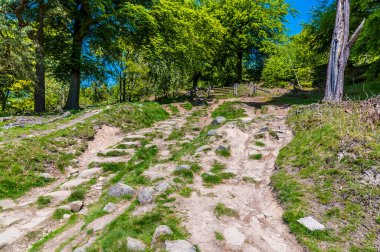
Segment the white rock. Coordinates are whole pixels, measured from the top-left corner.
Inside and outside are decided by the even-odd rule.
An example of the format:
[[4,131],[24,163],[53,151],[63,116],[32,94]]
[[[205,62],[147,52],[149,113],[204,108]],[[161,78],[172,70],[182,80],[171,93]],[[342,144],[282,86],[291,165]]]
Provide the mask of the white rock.
[[140,240],[129,237],[127,237],[127,250],[130,251],[137,251],[135,252],[141,251],[145,251],[146,249],[146,245],[141,241]]
[[135,194],[135,190],[131,187],[125,184],[118,182],[120,183],[118,183],[111,187],[108,193],[109,196],[116,197],[126,196],[130,195],[131,196]]
[[92,169],[83,170],[83,171],[79,173],[78,178],[80,178],[85,179],[94,177],[96,174],[100,173],[101,169],[102,168],[90,168]]
[[180,165],[176,167],[175,170],[175,171],[190,170],[191,168],[191,166],[189,165]]
[[312,231],[321,230],[325,230],[325,226],[314,219],[313,217],[309,216],[308,217],[302,218],[296,221],[298,222],[304,226],[309,230]]
[[215,130],[210,130],[209,132],[208,130],[207,136],[213,136],[217,135],[217,131]]
[[83,206],[83,202],[81,201],[75,201],[70,203],[70,207],[71,211],[75,212],[79,212]]
[[71,193],[72,192],[68,190],[65,190],[61,191],[57,191],[51,192],[45,195],[45,196],[52,197],[54,201],[57,201],[58,202],[66,200],[70,195]]
[[63,217],[63,219],[68,219],[72,216],[69,214],[64,214]]
[[84,179],[76,178],[78,179],[69,180],[69,181],[65,183],[60,186],[61,189],[71,189],[79,186],[89,181],[89,179]]
[[116,204],[115,204],[111,202],[109,202],[103,209],[105,212],[110,213],[115,211],[117,207]]
[[165,248],[167,252],[196,252],[196,250],[194,246],[192,244],[185,240],[175,240],[173,241],[165,241]]
[[216,117],[212,122],[212,125],[218,125],[224,123],[226,120],[226,118],[222,116],[220,116]]
[[156,191],[162,193],[160,192],[165,192],[167,190],[171,187],[170,183],[164,182],[162,182],[158,184],[155,187],[155,189]]
[[223,235],[226,241],[226,244],[232,248],[236,248],[234,249],[241,247],[244,243],[246,239],[246,236],[240,232],[237,228],[233,227],[229,227],[224,230]]
[[40,173],[39,176],[47,180],[50,180],[55,178],[50,174],[48,173]]

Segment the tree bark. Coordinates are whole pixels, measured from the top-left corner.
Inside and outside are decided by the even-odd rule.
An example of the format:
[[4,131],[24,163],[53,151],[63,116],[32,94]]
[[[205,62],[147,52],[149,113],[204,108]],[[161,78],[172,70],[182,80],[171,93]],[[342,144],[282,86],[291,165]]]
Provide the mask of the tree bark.
[[82,28],[81,21],[79,18],[75,18],[74,25],[73,37],[72,52],[70,60],[71,60],[71,80],[70,84],[69,93],[65,109],[70,109],[79,110],[80,85],[81,81],[81,57],[83,41]]
[[192,82],[193,85],[192,86],[191,97],[192,99],[197,97],[197,91],[199,79],[201,78],[201,72],[197,72],[193,75]]
[[34,112],[38,113],[45,112],[45,66],[44,61],[45,57],[44,52],[44,12],[45,8],[44,7],[43,0],[39,0],[38,26],[36,40],[37,40],[36,51],[36,74],[37,80],[34,86]]
[[353,35],[349,41],[349,32],[350,10],[350,0],[337,0],[337,9],[334,32],[333,34],[330,53],[329,62],[327,72],[326,85],[324,101],[327,102],[338,102],[342,101],[343,97],[344,81],[344,74],[351,48],[355,41],[359,35],[364,25],[365,20],[364,19]]
[[236,81],[237,83],[241,83],[242,79],[243,71],[243,53],[242,51],[238,51],[237,56],[237,63],[236,67],[237,73],[237,77]]

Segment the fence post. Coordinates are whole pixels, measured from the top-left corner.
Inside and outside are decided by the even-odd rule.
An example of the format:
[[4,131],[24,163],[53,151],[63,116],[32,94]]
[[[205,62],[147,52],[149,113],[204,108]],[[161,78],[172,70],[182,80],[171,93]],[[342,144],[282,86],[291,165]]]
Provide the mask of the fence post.
[[256,82],[253,86],[253,94],[254,96],[257,92],[257,86]]

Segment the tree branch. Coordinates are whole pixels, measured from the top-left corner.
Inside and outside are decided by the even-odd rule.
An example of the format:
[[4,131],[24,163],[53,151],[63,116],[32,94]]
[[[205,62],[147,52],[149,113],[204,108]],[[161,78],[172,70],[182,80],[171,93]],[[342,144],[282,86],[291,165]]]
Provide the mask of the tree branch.
[[363,20],[354,33],[348,42],[347,45],[348,48],[351,48],[357,39],[361,32],[364,26],[366,19],[363,19]]

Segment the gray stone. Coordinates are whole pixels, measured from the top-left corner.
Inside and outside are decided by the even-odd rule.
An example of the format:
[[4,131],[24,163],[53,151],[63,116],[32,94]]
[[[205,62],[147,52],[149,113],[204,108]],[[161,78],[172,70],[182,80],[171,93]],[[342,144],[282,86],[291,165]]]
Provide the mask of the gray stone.
[[269,127],[264,127],[260,129],[259,132],[260,133],[270,132],[269,131]]
[[164,182],[162,182],[160,183],[155,186],[155,190],[161,193],[162,192],[164,192],[171,187],[170,183]]
[[218,125],[224,123],[226,120],[226,118],[222,116],[220,116],[216,117],[212,122],[212,125]]
[[138,193],[138,200],[140,204],[148,204],[153,202],[154,198],[154,194],[155,192],[153,188],[147,187],[146,187]]
[[118,183],[111,187],[109,191],[108,190],[108,195],[114,197],[128,196],[132,196],[135,194],[135,190],[131,187],[125,184],[118,182],[120,183]]
[[207,136],[213,136],[217,135],[217,131],[215,130],[210,130],[209,132],[208,130]]
[[106,212],[109,213],[114,212],[117,208],[116,204],[115,204],[111,202],[110,202],[102,209]]
[[2,199],[4,200],[0,200],[0,211],[1,209],[4,210],[11,209],[15,207],[16,207],[16,205],[14,201],[10,199]]
[[169,226],[163,225],[161,225],[156,228],[152,238],[152,243],[151,247],[154,247],[155,244],[161,236],[168,235],[172,235],[173,233]]
[[83,206],[83,202],[81,201],[75,201],[70,203],[70,207],[71,211],[75,212],[79,212],[82,208]]
[[95,175],[100,173],[101,172],[101,168],[90,168],[92,169],[87,169],[82,171],[82,172],[79,173],[78,178],[80,178],[85,179],[94,177]]
[[217,147],[216,151],[228,151],[228,148],[224,146],[221,145]]
[[194,246],[192,244],[185,240],[175,240],[173,241],[165,241],[165,248],[167,252],[196,252],[196,250]]
[[176,167],[175,170],[175,171],[190,170],[191,168],[191,166],[189,165],[180,165]]
[[200,147],[195,151],[198,152],[202,152],[206,151],[211,150],[211,147],[207,145],[205,145]]
[[40,172],[39,177],[45,178],[43,179],[50,180],[55,178],[50,174],[48,173],[41,173]]
[[89,181],[88,179],[84,179],[76,178],[78,179],[69,180],[69,181],[65,183],[60,186],[62,190],[63,189],[71,189],[79,186]]
[[309,216],[308,217],[302,218],[296,221],[298,222],[307,228],[308,230],[313,231],[321,230],[325,230],[325,226],[314,219],[313,217]]
[[244,243],[246,239],[246,236],[240,232],[237,228],[233,227],[229,227],[224,230],[223,235],[225,239],[226,245],[233,249],[237,249],[241,247]]
[[127,237],[127,250],[130,251],[137,251],[135,252],[141,251],[145,251],[146,249],[146,245],[141,241],[140,240],[129,237]]

